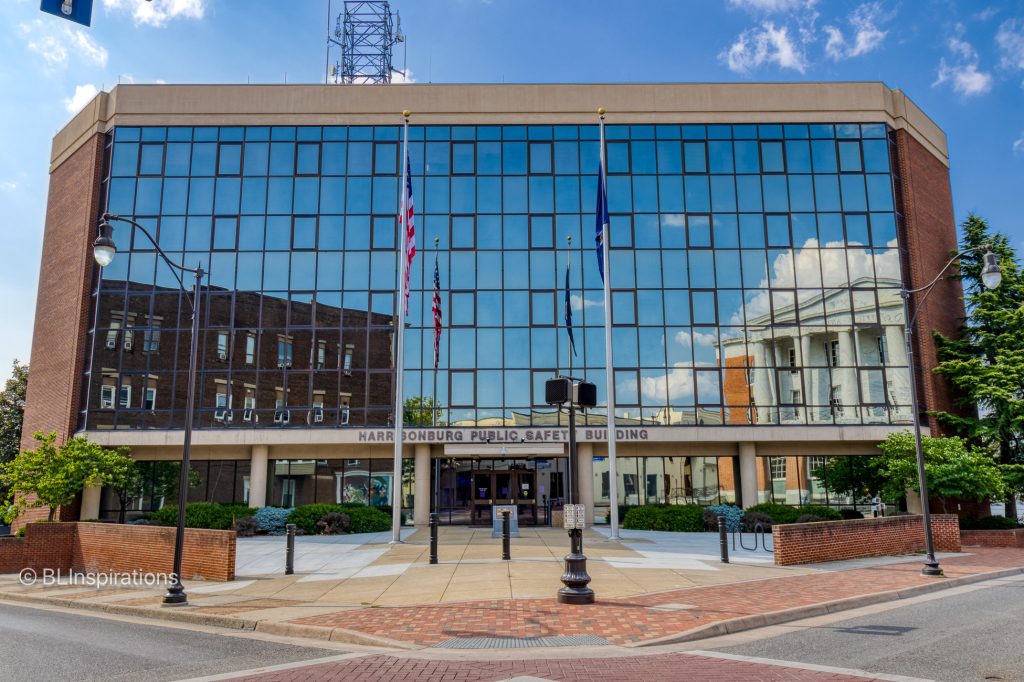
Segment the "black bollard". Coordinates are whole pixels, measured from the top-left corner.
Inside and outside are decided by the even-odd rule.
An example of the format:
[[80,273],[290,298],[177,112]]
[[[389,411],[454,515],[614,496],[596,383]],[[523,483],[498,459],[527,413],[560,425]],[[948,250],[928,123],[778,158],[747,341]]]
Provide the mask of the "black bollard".
[[439,523],[438,514],[434,513],[431,513],[429,519],[430,547],[430,551],[429,564],[438,564],[438,527]]
[[510,512],[506,510],[502,512],[502,560],[510,560]]
[[720,543],[721,561],[723,563],[729,563],[727,533],[727,528],[726,517],[720,514],[717,518]]
[[294,574],[295,533],[296,529],[296,524],[286,524],[286,563],[285,574],[290,575]]

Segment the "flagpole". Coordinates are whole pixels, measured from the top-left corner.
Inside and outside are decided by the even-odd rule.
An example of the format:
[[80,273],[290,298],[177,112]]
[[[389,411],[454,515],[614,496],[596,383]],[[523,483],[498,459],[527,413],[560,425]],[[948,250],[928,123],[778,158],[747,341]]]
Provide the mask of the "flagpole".
[[[609,224],[605,222],[602,229],[602,245],[604,269],[603,287],[604,301],[606,385],[607,397],[607,426],[608,446],[610,539],[619,540],[618,497],[616,451],[616,439],[614,385],[614,371],[612,345],[610,282]],[[598,108],[600,132],[600,180],[604,193],[605,200],[607,203],[607,179],[605,151],[605,108]]]
[[[436,351],[434,357],[433,379],[431,419],[431,426],[436,428],[436,420],[438,405],[437,396],[438,355]],[[437,458],[434,468],[435,470],[435,477],[433,501],[434,513],[439,513],[440,462]],[[435,236],[434,240],[435,248],[435,270],[437,270],[438,264],[438,251],[439,237]]]
[[394,466],[392,488],[392,535],[391,544],[400,544],[402,467],[404,411],[403,407],[404,379],[404,333],[406,305],[405,296],[405,278],[407,263],[406,250],[408,223],[407,209],[408,153],[408,128],[410,113],[407,109],[403,114],[403,130],[402,181],[400,187],[400,255],[396,296],[397,308],[395,317],[396,351],[395,361],[396,367],[394,429]]

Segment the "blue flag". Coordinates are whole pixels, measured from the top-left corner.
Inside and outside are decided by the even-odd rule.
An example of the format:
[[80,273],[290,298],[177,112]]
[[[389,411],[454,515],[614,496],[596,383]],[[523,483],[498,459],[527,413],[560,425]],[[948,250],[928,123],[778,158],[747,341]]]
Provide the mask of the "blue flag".
[[572,323],[572,317],[570,293],[570,285],[569,266],[567,262],[565,282],[565,322],[573,356],[577,356],[576,355]]
[[603,239],[605,229],[609,222],[608,205],[604,182],[603,165],[599,162],[596,216],[596,232],[595,241],[599,273],[603,283],[605,275]]

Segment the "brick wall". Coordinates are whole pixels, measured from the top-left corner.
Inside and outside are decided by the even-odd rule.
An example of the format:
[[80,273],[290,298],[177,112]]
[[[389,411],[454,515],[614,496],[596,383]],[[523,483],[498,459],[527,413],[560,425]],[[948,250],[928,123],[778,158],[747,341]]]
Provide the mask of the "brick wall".
[[[51,173],[30,363],[31,369],[27,391],[21,448],[35,448],[33,432],[57,432],[58,442],[63,443],[75,430],[86,351],[85,347],[89,316],[90,293],[95,269],[91,246],[98,219],[104,151],[104,135],[97,134]],[[26,512],[13,525],[13,531],[32,521],[46,518],[48,509],[34,509]],[[59,518],[77,519],[76,510],[66,510]]]
[[[925,549],[922,516],[906,516],[780,525],[772,528],[776,565],[793,565],[876,556],[896,556],[908,554]],[[933,538],[936,551],[959,552],[961,548],[957,515],[932,515]]]
[[[899,233],[904,280],[911,289],[924,286],[938,275],[958,246],[949,177],[949,169],[906,131],[900,130],[896,134],[898,152],[897,169],[899,176],[897,195],[904,214]],[[946,380],[932,373],[937,363],[936,348],[932,332],[937,331],[948,337],[956,337],[965,315],[961,283],[947,277],[937,283],[919,313],[914,331],[916,368],[921,411],[958,411],[953,402],[953,392]],[[924,417],[935,435],[939,433],[938,423],[933,417]],[[919,294],[910,300],[912,315],[921,298]]]
[[1024,529],[1007,529],[1003,530],[961,530],[961,545],[968,546],[1011,547],[1024,548]]
[[[39,571],[48,568],[66,571],[102,573],[130,573],[134,571],[153,573],[170,573],[172,569],[175,529],[166,527],[89,523],[34,523],[27,526],[25,539],[4,539],[0,544],[0,573],[12,573],[28,567]],[[182,579],[234,580],[237,535],[232,531],[186,529],[182,571]]]

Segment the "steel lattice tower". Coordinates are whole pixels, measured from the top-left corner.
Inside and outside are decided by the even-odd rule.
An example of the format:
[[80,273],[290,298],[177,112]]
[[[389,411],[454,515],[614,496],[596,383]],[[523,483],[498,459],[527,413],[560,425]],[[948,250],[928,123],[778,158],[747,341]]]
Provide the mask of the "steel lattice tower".
[[388,0],[345,0],[344,13],[337,16],[333,36],[328,36],[328,54],[332,44],[341,49],[341,61],[335,63],[331,71],[335,83],[348,84],[390,84],[394,70],[392,63],[392,49],[394,44],[404,41],[400,25],[400,19],[394,20]]

